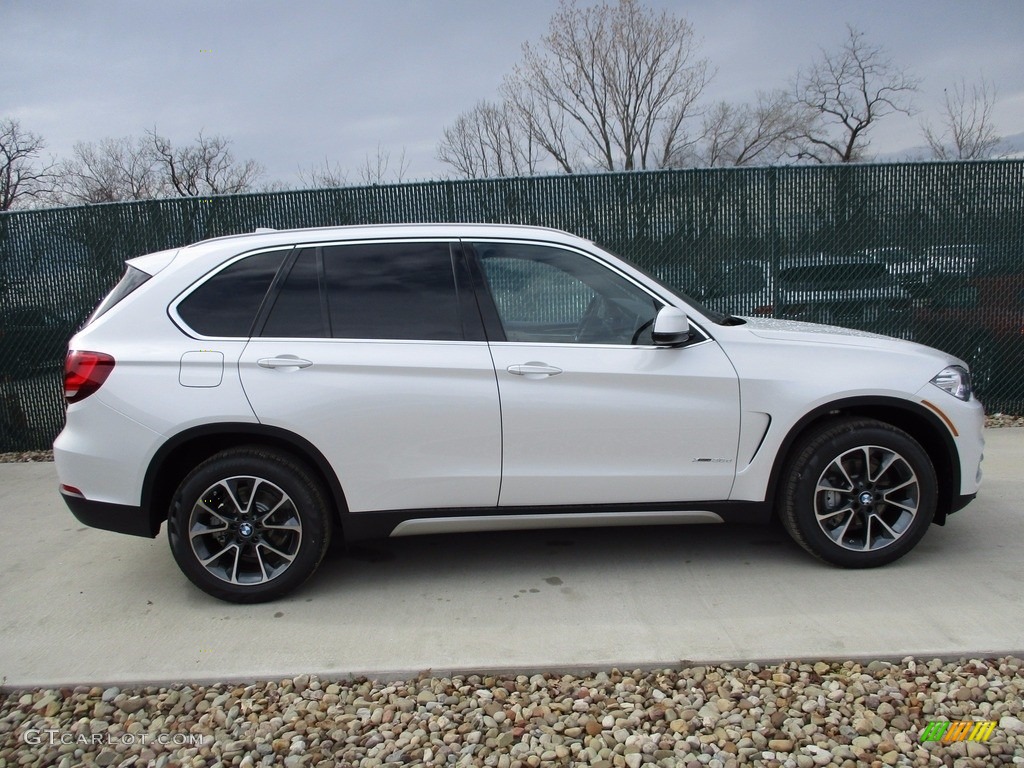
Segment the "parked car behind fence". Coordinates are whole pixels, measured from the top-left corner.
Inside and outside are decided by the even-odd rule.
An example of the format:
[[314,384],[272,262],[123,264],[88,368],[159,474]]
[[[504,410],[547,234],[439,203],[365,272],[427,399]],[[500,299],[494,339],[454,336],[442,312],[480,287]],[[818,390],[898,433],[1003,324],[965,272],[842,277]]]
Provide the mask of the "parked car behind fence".
[[14,380],[31,377],[47,370],[55,371],[59,369],[59,362],[62,357],[68,339],[74,330],[74,322],[58,316],[48,309],[37,306],[19,306],[0,310],[0,380]]
[[936,289],[914,310],[914,336],[923,343],[939,347],[969,362],[976,387],[986,401],[997,407],[1003,401],[1024,395],[1024,273],[1020,271],[1007,273],[997,270],[993,273],[964,279],[948,275],[937,278]]
[[821,253],[783,257],[777,265],[768,260],[746,260],[724,265],[704,298],[709,306],[726,314],[765,316],[866,330],[910,339],[909,325],[913,297],[893,277],[886,264],[876,258],[864,256],[842,256]]
[[928,289],[934,277],[935,270],[924,256],[916,254],[908,248],[895,246],[886,246],[860,250],[857,255],[867,261],[884,264],[892,278],[913,297],[922,296]]
[[953,276],[967,278],[984,271],[990,264],[991,259],[985,248],[978,245],[940,245],[927,248],[924,252],[923,257],[925,262],[935,275],[942,276]]

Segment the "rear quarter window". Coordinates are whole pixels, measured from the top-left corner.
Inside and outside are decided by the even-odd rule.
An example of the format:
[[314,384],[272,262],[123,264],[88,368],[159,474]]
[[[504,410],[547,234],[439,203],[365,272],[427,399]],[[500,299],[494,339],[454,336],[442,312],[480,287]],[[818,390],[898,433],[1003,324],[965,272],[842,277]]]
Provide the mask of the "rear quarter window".
[[86,326],[108,311],[143,284],[150,279],[151,275],[133,266],[128,266],[127,270],[115,287],[96,307],[87,318],[84,324]]
[[258,312],[278,270],[291,249],[284,249],[254,254],[228,265],[200,284],[178,303],[176,310],[178,315],[187,326],[200,335],[211,337],[249,337]]

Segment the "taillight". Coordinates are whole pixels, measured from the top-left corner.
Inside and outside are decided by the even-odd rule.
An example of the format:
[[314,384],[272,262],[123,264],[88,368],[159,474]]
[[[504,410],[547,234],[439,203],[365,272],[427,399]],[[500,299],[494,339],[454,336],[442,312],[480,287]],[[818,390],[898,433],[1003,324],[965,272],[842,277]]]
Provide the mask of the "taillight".
[[113,369],[115,362],[113,357],[104,353],[72,350],[68,352],[65,362],[64,387],[65,398],[69,404],[80,401],[97,391],[107,378]]

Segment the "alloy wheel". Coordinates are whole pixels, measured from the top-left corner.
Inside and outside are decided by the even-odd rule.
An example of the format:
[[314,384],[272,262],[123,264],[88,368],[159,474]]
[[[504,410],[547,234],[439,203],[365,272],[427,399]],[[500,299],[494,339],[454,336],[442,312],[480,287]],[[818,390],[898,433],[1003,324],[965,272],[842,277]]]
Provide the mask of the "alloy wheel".
[[920,503],[920,482],[909,462],[893,449],[878,446],[859,446],[836,456],[826,467],[817,481],[814,496],[814,513],[818,526],[831,541],[845,549],[862,552],[875,551],[890,546],[908,531],[917,515]]
[[236,476],[219,480],[200,495],[189,515],[188,538],[198,563],[216,578],[234,585],[254,585],[271,581],[287,570],[298,554],[303,534],[302,523],[295,504],[285,491],[267,479],[251,476]]

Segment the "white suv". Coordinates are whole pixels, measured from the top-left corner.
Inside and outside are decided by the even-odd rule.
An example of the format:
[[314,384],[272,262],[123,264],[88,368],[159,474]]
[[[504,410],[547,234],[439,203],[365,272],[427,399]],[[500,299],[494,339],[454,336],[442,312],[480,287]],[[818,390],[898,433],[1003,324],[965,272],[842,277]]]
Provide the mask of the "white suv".
[[220,238],[131,260],[124,278],[71,341],[65,373],[67,424],[54,445],[62,495],[79,521],[100,528],[153,538],[167,519],[171,550],[184,573],[200,588],[221,599],[246,603],[273,599],[296,587],[315,571],[333,536],[350,543],[364,538],[461,531],[706,522],[764,522],[776,515],[797,542],[824,561],[847,567],[881,566],[907,553],[926,531],[975,497],[981,477],[983,408],[972,395],[966,364],[944,353],[903,341],[826,326],[719,315],[668,288],[590,242],[556,230],[512,226],[443,224],[346,227],[268,232]]

